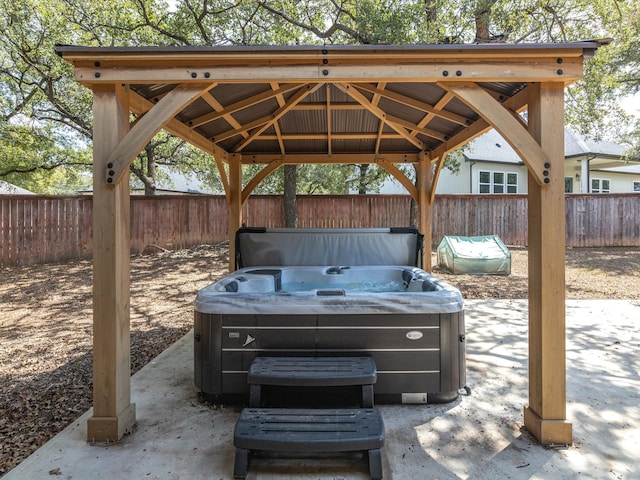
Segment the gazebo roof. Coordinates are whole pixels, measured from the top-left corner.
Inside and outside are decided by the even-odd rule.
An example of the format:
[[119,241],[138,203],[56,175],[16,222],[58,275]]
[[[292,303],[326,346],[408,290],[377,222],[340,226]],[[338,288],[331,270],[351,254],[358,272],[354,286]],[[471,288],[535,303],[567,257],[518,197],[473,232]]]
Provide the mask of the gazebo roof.
[[528,101],[527,86],[536,81],[558,81],[570,84],[581,78],[583,61],[608,40],[555,44],[503,44],[366,46],[224,47],[98,47],[57,46],[57,53],[76,66],[76,80],[91,88],[107,83],[123,82],[130,87],[130,110],[137,115],[142,115],[179,85],[202,85],[207,91],[180,110],[166,129],[211,153],[242,154],[242,163],[268,163],[278,158],[285,163],[373,163],[383,159],[393,163],[416,162],[422,151],[433,160],[462,145],[492,126],[455,94],[452,87],[474,82],[514,113],[525,109]]

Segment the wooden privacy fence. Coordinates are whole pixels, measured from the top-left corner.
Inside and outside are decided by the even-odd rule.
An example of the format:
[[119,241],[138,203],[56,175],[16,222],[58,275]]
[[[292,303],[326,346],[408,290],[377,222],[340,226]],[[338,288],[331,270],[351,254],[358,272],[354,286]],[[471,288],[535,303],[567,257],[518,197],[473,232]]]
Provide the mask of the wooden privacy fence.
[[[90,258],[92,249],[92,198],[88,196],[69,197],[13,196],[0,196],[0,264],[4,266],[65,261]],[[157,249],[180,249],[202,244],[214,244],[228,240],[227,204],[223,196],[165,196],[147,197],[131,196],[131,252],[135,254]],[[496,234],[508,245],[527,246],[527,195],[442,195],[436,197],[433,214],[433,245],[437,245],[444,234],[469,236]],[[577,247],[631,246],[640,247],[640,194],[600,194],[596,195],[569,195],[566,201],[566,246]],[[407,195],[325,195],[298,197],[299,228],[356,228],[408,226],[410,201]],[[243,208],[243,219],[247,226],[281,227],[284,223],[282,196],[251,196]]]

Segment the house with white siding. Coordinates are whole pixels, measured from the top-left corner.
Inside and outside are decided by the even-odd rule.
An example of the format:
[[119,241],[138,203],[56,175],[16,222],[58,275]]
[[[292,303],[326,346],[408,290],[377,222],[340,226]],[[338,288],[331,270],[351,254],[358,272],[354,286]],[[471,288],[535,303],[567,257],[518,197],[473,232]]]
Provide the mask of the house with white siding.
[[[496,130],[490,131],[470,142],[464,150],[459,172],[455,173],[446,168],[441,172],[436,193],[441,194],[527,193],[527,168],[517,154]],[[572,193],[640,193],[640,163],[626,161],[623,157],[626,147],[606,141],[593,141],[578,134],[567,128],[565,132],[565,192]],[[396,180],[390,180],[381,188],[381,193],[406,193]]]

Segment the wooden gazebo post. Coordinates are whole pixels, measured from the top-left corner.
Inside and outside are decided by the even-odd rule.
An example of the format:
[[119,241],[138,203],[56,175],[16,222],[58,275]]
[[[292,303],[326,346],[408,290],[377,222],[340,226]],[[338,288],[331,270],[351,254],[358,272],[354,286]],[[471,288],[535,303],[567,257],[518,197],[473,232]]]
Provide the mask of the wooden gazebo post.
[[566,421],[565,276],[564,139],[564,82],[546,81],[532,84],[528,94],[528,119],[527,126],[475,84],[450,85],[450,89],[466,103],[482,114],[518,152],[528,168],[529,300],[529,404],[524,411],[524,424],[542,444],[572,444],[572,425]]
[[229,190],[227,199],[228,203],[229,257],[229,272],[235,271],[235,256],[236,252],[235,237],[236,231],[242,226],[242,158],[240,154],[233,154],[229,156]]
[[529,404],[524,409],[524,422],[527,429],[543,444],[572,444],[572,425],[566,421],[565,270],[564,133],[564,84],[560,82],[537,83],[531,89],[528,112],[528,129],[547,155],[549,162],[545,166],[545,183],[539,184],[530,174],[528,178],[528,236],[529,286]]
[[421,152],[418,165],[418,180],[417,184],[418,190],[419,224],[418,230],[424,235],[422,266],[424,270],[431,273],[432,271],[431,259],[432,241],[432,206],[430,193],[432,186],[432,166],[428,157]]
[[93,416],[88,420],[87,439],[93,442],[117,441],[135,425],[135,405],[131,403],[130,386],[130,225],[129,166],[135,157],[157,132],[173,119],[178,111],[206,91],[207,86],[178,86],[166,95],[143,117],[132,128],[129,123],[130,101],[130,87],[120,82],[93,85],[94,113],[93,149],[94,153],[93,212],[93,286],[94,337],[93,390],[94,405]]
[[122,85],[107,85],[94,86],[93,93],[94,132],[93,137],[94,171],[93,176],[93,352],[93,416],[88,420],[87,439],[91,442],[117,441],[135,424],[135,405],[131,403],[130,390],[130,224],[129,172],[127,168],[120,178],[108,183],[110,155],[129,131],[129,110],[128,93]]

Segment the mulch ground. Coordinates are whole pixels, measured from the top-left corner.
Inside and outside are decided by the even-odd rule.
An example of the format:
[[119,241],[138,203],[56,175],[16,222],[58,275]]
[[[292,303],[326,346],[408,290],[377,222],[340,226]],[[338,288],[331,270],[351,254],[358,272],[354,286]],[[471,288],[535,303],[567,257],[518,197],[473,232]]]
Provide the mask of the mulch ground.
[[[92,373],[92,268],[90,260],[61,264],[0,268],[0,434],[0,476],[8,471],[91,407]],[[132,374],[138,370],[191,329],[193,321],[193,301],[198,290],[224,275],[228,267],[228,249],[225,245],[199,247],[188,250],[131,257],[131,346]],[[568,249],[566,266],[567,299],[640,299],[640,249],[609,248],[605,249]],[[460,289],[466,299],[527,298],[527,253],[525,249],[512,248],[512,272],[510,276],[451,275],[434,268],[434,273]]]

